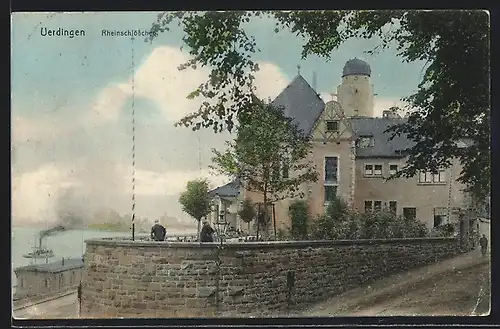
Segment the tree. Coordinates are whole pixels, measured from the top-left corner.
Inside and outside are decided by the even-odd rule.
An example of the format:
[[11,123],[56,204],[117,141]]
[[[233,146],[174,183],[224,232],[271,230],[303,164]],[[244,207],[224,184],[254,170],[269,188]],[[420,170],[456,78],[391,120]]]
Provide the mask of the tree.
[[286,198],[303,197],[303,193],[300,188],[302,183],[318,181],[318,174],[307,157],[311,149],[311,143],[309,139],[292,120],[284,115],[283,109],[266,104],[256,102],[252,111],[240,116],[237,131],[237,135],[234,141],[227,142],[228,148],[225,152],[214,150],[211,168],[222,174],[239,178],[247,190],[259,193],[263,198],[263,217],[268,218],[268,206]]
[[291,203],[289,210],[289,214],[291,222],[291,233],[293,238],[297,240],[300,239],[304,240],[307,236],[307,229],[309,218],[308,205],[305,200],[296,200]]
[[252,220],[256,217],[256,211],[255,206],[250,198],[245,198],[242,203],[241,209],[239,210],[238,214],[243,221],[248,224],[248,230],[250,233],[250,224]]
[[[405,134],[416,144],[405,151],[408,156],[407,164],[395,176],[412,177],[421,169],[434,171],[440,167],[449,167],[452,158],[458,158],[464,166],[459,179],[476,198],[481,200],[490,189],[491,172],[490,157],[489,16],[486,11],[474,10],[447,10],[423,11],[385,10],[381,11],[336,11],[252,12],[239,11],[231,12],[181,12],[160,14],[151,29],[148,40],[169,29],[170,23],[176,19],[185,33],[183,40],[193,58],[179,68],[211,66],[211,73],[207,82],[200,85],[189,97],[200,97],[207,99],[196,112],[183,118],[178,124],[199,129],[203,127],[211,127],[216,131],[233,128],[236,116],[252,103],[254,73],[259,70],[252,57],[258,50],[255,39],[246,33],[245,26],[250,20],[265,16],[274,17],[277,21],[275,32],[287,29],[304,39],[302,55],[304,59],[311,55],[317,55],[329,60],[331,54],[340,44],[352,38],[379,38],[380,44],[369,52],[373,53],[389,47],[396,47],[399,55],[405,63],[423,59],[427,63],[423,77],[416,93],[405,98],[410,103],[412,108],[406,122],[393,126],[388,131],[394,135]],[[474,142],[463,148],[455,147],[461,138],[467,138]]]
[[182,206],[182,210],[188,214],[196,220],[198,224],[197,231],[198,239],[200,242],[201,220],[209,214],[211,210],[211,201],[208,193],[209,191],[209,185],[206,179],[199,179],[201,180],[188,181],[186,191],[181,194],[179,198],[179,202]]

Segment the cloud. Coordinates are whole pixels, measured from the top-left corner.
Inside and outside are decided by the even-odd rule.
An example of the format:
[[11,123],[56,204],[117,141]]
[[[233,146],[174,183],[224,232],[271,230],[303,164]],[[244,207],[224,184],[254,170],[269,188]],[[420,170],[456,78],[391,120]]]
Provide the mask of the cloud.
[[129,90],[129,86],[125,84],[117,84],[106,88],[99,94],[87,118],[91,124],[98,124],[99,122],[103,122],[111,120],[115,120],[118,118],[120,110],[123,106],[130,95]]
[[[175,122],[198,109],[201,104],[202,100],[198,98],[194,99],[187,99],[188,94],[194,90],[201,84],[207,81],[210,71],[209,67],[199,67],[195,70],[191,68],[179,71],[178,67],[187,62],[190,58],[187,54],[182,52],[177,47],[163,46],[155,49],[137,69],[134,79],[105,89],[93,109],[104,121],[116,119],[126,99],[134,93],[136,98],[143,98],[153,101],[160,109],[166,120],[170,122]],[[276,97],[289,81],[282,71],[275,65],[269,62],[258,62],[260,70],[255,75],[256,95],[261,98]]]
[[12,179],[12,213],[19,219],[35,221],[40,220],[52,220],[55,214],[54,211],[55,202],[61,189],[78,185],[78,182],[66,172],[62,171],[53,163],[49,163],[33,171],[18,176],[14,175]]
[[62,134],[66,134],[74,129],[74,123],[59,115],[55,114],[50,116],[46,115],[40,116],[35,119],[24,117],[13,113],[12,122],[11,121],[12,127],[11,133],[12,143],[15,144],[35,142],[42,140],[53,140],[58,138]]
[[[124,108],[132,94],[132,78],[125,81],[110,83],[88,104],[79,104],[73,111],[71,116],[22,117],[14,107],[12,128],[13,134],[13,215],[15,219],[25,218],[40,219],[39,213],[45,213],[47,218],[54,215],[55,196],[61,194],[70,186],[78,186],[76,197],[80,200],[85,199],[89,210],[104,206],[112,208],[123,214],[131,210],[131,130],[129,118],[125,118]],[[174,127],[173,122],[198,109],[200,100],[189,100],[185,97],[208,77],[208,68],[189,69],[180,71],[176,68],[190,58],[177,48],[165,46],[154,49],[137,68],[134,78],[134,86],[136,109],[136,177],[137,211],[139,216],[159,216],[167,212],[171,215],[181,217],[181,213],[178,196],[189,180],[204,177],[208,178],[213,187],[226,183],[228,178],[210,175],[208,168],[213,148],[223,149],[225,141],[232,137],[227,133],[215,134],[210,129],[194,132],[187,128]],[[263,98],[274,97],[288,84],[288,79],[278,67],[268,62],[260,62],[260,70],[256,75],[257,95]],[[155,111],[159,112],[160,118],[148,115]],[[29,208],[26,204],[35,205]]]
[[377,117],[382,117],[382,113],[384,110],[388,110],[389,108],[394,106],[398,107],[403,111],[399,114],[402,115],[407,112],[403,110],[408,106],[408,103],[401,101],[400,98],[390,97],[375,97],[374,102],[374,116]]
[[177,196],[185,190],[187,181],[203,178],[208,178],[210,181],[213,188],[224,184],[228,182],[228,177],[212,175],[210,171],[206,169],[195,171],[177,171],[157,172],[142,170],[138,170],[136,173],[136,193],[139,195],[154,195]]

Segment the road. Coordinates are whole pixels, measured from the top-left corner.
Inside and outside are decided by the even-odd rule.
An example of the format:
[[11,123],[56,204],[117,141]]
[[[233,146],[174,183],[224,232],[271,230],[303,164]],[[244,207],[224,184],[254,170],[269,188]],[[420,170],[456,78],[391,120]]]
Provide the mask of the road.
[[13,312],[15,318],[20,319],[35,319],[68,318],[78,318],[78,302],[77,295],[78,294],[74,293],[69,295],[56,299],[39,304],[27,307]]
[[473,252],[442,262],[385,278],[335,297],[306,309],[295,315],[302,316],[413,316],[424,315],[431,316],[462,315],[466,316],[488,314],[490,307],[490,290],[491,285],[490,262],[489,257],[481,258],[478,251]]

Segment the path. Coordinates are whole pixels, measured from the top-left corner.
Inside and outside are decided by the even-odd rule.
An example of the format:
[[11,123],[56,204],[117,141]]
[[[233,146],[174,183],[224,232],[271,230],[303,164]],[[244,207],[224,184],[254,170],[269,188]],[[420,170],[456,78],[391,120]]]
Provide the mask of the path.
[[78,318],[78,302],[77,295],[78,294],[74,293],[69,295],[42,303],[17,310],[13,312],[15,318],[20,319],[33,319],[68,318]]
[[356,289],[352,290],[306,309],[295,316],[374,316],[399,315],[469,315],[487,312],[489,308],[490,272],[489,257],[480,257],[478,250],[441,262],[404,273],[396,274]]

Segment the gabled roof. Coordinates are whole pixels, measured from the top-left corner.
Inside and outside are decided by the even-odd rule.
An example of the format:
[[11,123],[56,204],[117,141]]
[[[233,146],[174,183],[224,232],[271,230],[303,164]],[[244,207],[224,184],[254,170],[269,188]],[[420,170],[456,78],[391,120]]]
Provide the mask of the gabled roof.
[[82,258],[69,258],[64,260],[64,264],[62,260],[57,261],[48,263],[32,265],[25,266],[14,269],[16,273],[21,271],[32,272],[46,272],[55,273],[83,267],[84,265]]
[[[316,122],[319,118],[325,107],[324,102],[301,75],[297,75],[292,81],[276,98],[272,103],[274,106],[283,106],[285,115],[294,119],[305,133],[310,134]],[[352,128],[354,134],[358,136],[373,136],[374,140],[374,147],[368,148],[358,148],[357,153],[358,157],[402,157],[397,151],[411,147],[414,144],[404,136],[398,136],[389,142],[390,133],[383,132],[392,125],[403,122],[405,119],[385,118],[355,117],[346,119]]]
[[285,115],[292,118],[297,122],[299,129],[303,130],[303,133],[310,134],[313,126],[317,119],[323,111],[326,105],[318,95],[301,75],[297,75],[285,89],[273,100],[272,105],[284,108]]
[[216,195],[223,198],[224,197],[236,197],[240,194],[241,183],[239,179],[236,179],[222,186],[216,188],[208,192],[210,197],[215,197]]
[[393,132],[384,132],[391,126],[405,122],[407,119],[399,118],[384,118],[362,117],[353,117],[348,119],[354,132],[358,136],[373,136],[374,140],[374,144],[373,147],[362,148],[358,147],[356,152],[358,157],[400,157],[402,156],[398,151],[404,150],[413,146],[415,143],[404,136],[397,136],[390,140],[389,139]]

